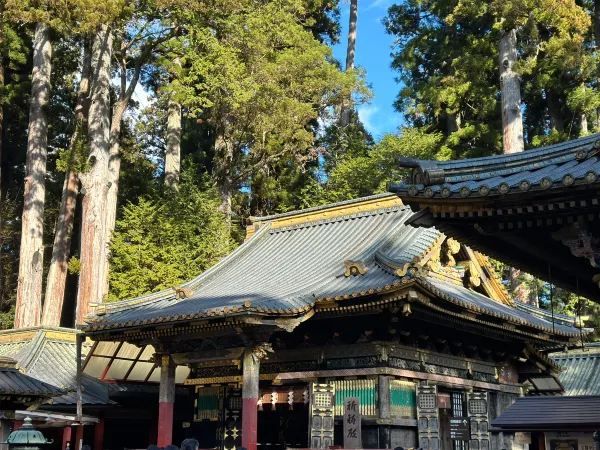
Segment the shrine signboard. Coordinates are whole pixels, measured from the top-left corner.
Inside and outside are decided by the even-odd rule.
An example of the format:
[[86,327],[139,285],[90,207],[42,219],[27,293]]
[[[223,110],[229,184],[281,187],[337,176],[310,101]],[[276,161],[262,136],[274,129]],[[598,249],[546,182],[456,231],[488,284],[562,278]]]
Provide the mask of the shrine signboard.
[[362,448],[361,423],[361,417],[359,401],[358,397],[347,397],[344,401],[343,440],[343,446],[347,449],[358,449]]
[[465,417],[455,417],[450,419],[450,436],[452,440],[468,441],[470,439],[469,420]]

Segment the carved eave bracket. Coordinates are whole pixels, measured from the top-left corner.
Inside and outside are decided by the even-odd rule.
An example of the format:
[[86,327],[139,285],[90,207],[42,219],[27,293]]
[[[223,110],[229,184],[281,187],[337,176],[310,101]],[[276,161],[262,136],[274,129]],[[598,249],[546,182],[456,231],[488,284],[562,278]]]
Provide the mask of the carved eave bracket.
[[271,343],[260,343],[253,346],[250,350],[252,359],[257,362],[260,362],[264,360],[268,359],[269,354],[275,353]]

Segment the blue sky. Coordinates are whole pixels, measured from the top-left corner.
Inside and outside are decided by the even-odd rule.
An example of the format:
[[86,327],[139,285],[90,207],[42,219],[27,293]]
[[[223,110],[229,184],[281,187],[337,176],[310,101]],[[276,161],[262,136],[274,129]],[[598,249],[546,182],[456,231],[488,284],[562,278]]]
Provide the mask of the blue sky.
[[[385,134],[395,132],[402,123],[402,116],[393,109],[393,102],[400,88],[395,80],[396,73],[390,68],[391,60],[390,54],[393,38],[386,34],[382,21],[386,14],[388,7],[393,4],[395,0],[359,0],[358,9],[357,42],[355,64],[363,68],[366,72],[366,77],[374,95],[369,104],[358,106],[359,117],[368,131],[378,140]],[[345,62],[348,25],[349,0],[340,0],[342,33],[339,44],[334,46],[334,56],[344,64]]]

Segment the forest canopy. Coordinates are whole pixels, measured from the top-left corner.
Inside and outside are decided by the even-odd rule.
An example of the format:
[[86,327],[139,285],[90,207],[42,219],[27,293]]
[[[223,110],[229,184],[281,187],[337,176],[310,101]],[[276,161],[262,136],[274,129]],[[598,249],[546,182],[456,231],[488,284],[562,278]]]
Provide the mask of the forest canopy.
[[[600,2],[565,0],[480,1],[476,0],[407,0],[391,5],[382,24],[393,39],[390,59],[380,63],[395,70],[398,82],[394,103],[404,122],[395,133],[373,138],[359,118],[358,109],[371,99],[367,73],[354,61],[356,33],[348,35],[347,61],[337,61],[331,47],[341,42],[340,10],[358,3],[333,0],[103,0],[28,1],[7,0],[0,4],[0,325],[74,325],[89,311],[89,303],[121,299],[175,286],[207,269],[241,242],[248,218],[384,192],[388,183],[406,176],[396,165],[397,157],[448,159],[481,156],[526,149],[600,131],[599,49],[600,45]],[[559,311],[586,315],[596,310],[593,304],[501,265],[507,285],[520,300],[547,304],[550,291]],[[520,127],[507,131],[505,115],[511,113]],[[15,308],[20,299],[29,299],[32,311]],[[510,93],[516,99],[511,106],[505,100]]]

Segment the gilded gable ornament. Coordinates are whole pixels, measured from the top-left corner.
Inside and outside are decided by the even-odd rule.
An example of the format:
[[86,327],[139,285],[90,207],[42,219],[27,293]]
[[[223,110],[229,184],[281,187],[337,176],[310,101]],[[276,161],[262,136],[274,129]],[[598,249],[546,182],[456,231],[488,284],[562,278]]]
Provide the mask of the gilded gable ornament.
[[481,285],[481,281],[480,274],[474,261],[469,261],[466,268],[465,273],[464,281],[466,287],[471,288],[479,287]]
[[456,264],[455,258],[452,256],[456,254],[460,251],[460,243],[456,240],[452,238],[449,238],[445,240],[443,247],[445,257],[447,262],[447,266],[454,267]]
[[349,260],[344,260],[344,268],[345,266],[344,276],[346,277],[363,275],[368,272],[368,268],[363,262],[359,261]]
[[185,299],[190,298],[193,294],[192,290],[188,288],[176,287],[174,287],[175,295],[177,299]]

